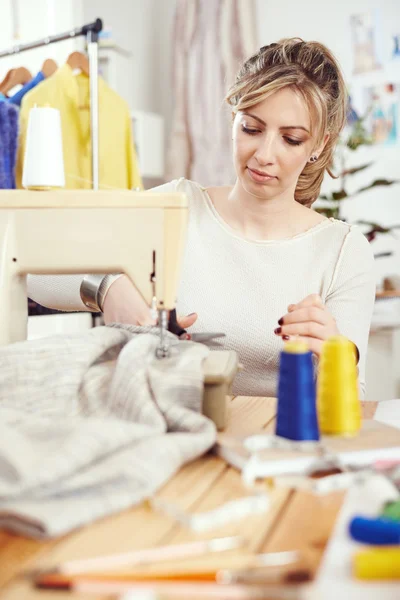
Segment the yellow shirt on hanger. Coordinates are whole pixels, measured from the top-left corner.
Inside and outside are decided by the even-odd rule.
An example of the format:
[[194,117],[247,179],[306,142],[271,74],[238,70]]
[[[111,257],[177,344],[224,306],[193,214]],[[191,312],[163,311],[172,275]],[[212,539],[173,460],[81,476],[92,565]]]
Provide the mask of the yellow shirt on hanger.
[[[42,106],[47,104],[60,110],[62,127],[64,164],[66,188],[73,189],[80,188],[91,189],[91,170],[90,101],[89,79],[83,72],[75,76],[69,64],[65,64],[51,76],[25,95],[22,102],[20,114],[20,131],[16,171],[16,183],[18,188],[22,188],[22,175],[29,111],[35,105]],[[99,189],[130,189],[143,187],[133,140],[131,117],[127,103],[99,77]]]

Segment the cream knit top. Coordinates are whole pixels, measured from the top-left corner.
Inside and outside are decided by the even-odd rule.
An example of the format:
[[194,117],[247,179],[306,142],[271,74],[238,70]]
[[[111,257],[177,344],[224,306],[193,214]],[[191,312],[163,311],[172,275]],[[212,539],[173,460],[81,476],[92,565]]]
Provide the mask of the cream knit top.
[[[365,386],[365,369],[367,345],[375,294],[375,279],[373,271],[373,255],[367,240],[358,228],[337,220],[327,219],[308,230],[289,239],[254,241],[241,237],[218,214],[206,190],[196,183],[182,178],[156,188],[157,192],[179,191],[187,195],[189,203],[189,220],[187,241],[178,296],[177,314],[198,313],[198,319],[191,332],[223,331],[226,335],[222,348],[236,350],[245,369],[235,378],[234,394],[261,396],[275,396],[280,353],[284,343],[274,332],[279,318],[286,314],[288,305],[299,302],[311,293],[319,294],[335,319],[340,333],[354,342],[359,350],[359,383],[363,395]],[[41,304],[61,310],[72,311],[88,310],[81,301],[79,291],[82,275],[47,276],[31,275],[28,279],[28,296]]]

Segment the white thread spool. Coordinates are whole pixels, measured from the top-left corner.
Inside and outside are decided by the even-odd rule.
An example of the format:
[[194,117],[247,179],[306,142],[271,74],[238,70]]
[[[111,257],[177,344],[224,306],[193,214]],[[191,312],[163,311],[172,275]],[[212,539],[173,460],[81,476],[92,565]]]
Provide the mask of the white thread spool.
[[34,106],[29,112],[29,116],[22,182],[23,188],[34,189],[42,189],[60,188],[65,186],[65,181],[62,142],[61,119],[59,110],[49,106],[41,107]]

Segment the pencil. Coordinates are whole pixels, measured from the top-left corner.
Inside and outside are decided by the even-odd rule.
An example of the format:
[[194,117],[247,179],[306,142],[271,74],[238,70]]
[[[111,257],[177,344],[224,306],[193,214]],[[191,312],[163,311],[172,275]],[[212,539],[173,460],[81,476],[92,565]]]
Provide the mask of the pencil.
[[68,591],[90,595],[116,595],[131,592],[137,594],[148,592],[159,594],[164,598],[182,598],[186,600],[193,597],[199,598],[214,598],[228,600],[247,600],[271,598],[289,600],[298,600],[298,587],[288,587],[241,585],[221,585],[217,583],[207,582],[145,582],[136,584],[125,582],[100,582],[80,580],[72,581],[68,584],[54,589]]
[[216,582],[216,579],[218,571],[213,570],[211,571],[181,571],[170,573],[166,572],[150,573],[87,573],[71,576],[54,573],[50,573],[39,575],[35,580],[35,586],[40,588],[55,589],[64,588],[75,582],[85,581],[86,582],[92,581],[98,583],[106,582],[117,583],[133,583],[167,581],[188,582],[192,581],[199,582]]
[[227,585],[236,584],[244,585],[251,584],[278,583],[303,583],[311,578],[310,572],[304,568],[283,572],[279,568],[278,572],[265,567],[253,569],[223,569],[203,571],[196,570],[165,573],[111,574],[83,574],[72,576],[68,576],[57,574],[48,574],[37,577],[35,581],[35,587],[42,589],[52,589],[61,590],[70,589],[81,583],[105,584],[140,585],[152,584],[156,585],[173,583],[178,584],[191,583],[195,584],[216,583],[221,584],[223,590]]
[[179,558],[198,556],[212,552],[223,552],[236,549],[244,545],[244,539],[239,536],[230,536],[232,537],[215,538],[208,540],[191,542],[187,543],[149,548],[125,553],[101,556],[87,559],[68,561],[61,564],[50,570],[52,572],[71,575],[80,573],[101,571],[124,567],[129,567],[173,560]]
[[[71,574],[53,570],[31,572],[30,576],[34,579],[37,586],[56,589],[66,587],[71,583],[83,580],[87,581],[120,583],[128,582],[132,583],[154,581],[183,581],[231,583],[247,583],[254,580],[259,573],[261,581],[266,579],[271,580],[273,573],[270,568],[280,569],[299,562],[299,551],[283,551],[245,556],[241,559],[246,563],[239,569],[235,567],[221,567],[216,561],[212,568],[197,566],[183,567],[179,564],[173,568],[154,568],[150,571],[141,569],[121,571],[109,570],[80,572]],[[278,570],[278,577],[288,580],[288,574]],[[295,579],[299,580],[299,568],[292,570]]]

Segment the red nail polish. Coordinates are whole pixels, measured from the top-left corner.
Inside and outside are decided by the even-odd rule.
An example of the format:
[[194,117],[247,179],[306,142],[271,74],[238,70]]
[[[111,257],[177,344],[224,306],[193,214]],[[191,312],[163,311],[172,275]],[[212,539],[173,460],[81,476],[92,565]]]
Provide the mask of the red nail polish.
[[284,335],[283,334],[282,339],[286,341],[290,339],[290,336],[286,335]]
[[282,327],[279,327],[275,329],[274,332],[274,333],[278,335],[280,334],[282,329],[280,328]]
[[283,325],[283,317],[279,319],[278,322],[279,325]]

